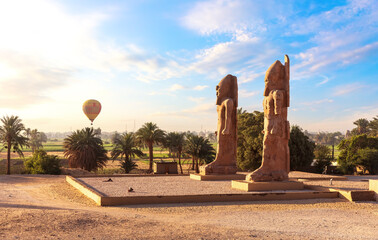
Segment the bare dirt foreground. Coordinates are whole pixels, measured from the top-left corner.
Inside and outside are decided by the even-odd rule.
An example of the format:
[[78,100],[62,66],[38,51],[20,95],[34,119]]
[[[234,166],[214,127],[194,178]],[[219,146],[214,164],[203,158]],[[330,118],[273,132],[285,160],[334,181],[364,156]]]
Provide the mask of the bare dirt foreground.
[[115,207],[99,207],[65,182],[64,176],[18,175],[0,176],[0,239],[377,239],[378,207],[377,202],[369,202],[353,203],[337,199],[327,200],[312,200],[226,203],[146,205]]

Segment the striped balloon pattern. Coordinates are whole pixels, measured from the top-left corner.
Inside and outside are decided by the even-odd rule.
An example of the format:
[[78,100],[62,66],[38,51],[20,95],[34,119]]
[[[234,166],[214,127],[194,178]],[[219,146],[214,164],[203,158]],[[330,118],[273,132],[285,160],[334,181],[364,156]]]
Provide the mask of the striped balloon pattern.
[[92,99],[85,101],[82,108],[84,113],[88,118],[91,122],[92,125],[95,119],[99,114],[101,110],[101,105],[99,101]]

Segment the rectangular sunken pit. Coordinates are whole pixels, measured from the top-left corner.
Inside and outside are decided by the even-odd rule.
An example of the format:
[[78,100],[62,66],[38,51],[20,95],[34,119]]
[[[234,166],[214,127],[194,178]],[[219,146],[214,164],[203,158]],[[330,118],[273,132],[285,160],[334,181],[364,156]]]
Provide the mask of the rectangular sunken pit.
[[[190,180],[189,176],[158,176],[154,175],[140,176],[125,175],[125,176],[104,177],[100,176],[92,177],[80,177],[76,178],[69,176],[66,177],[67,182],[76,188],[99,205],[104,206],[119,205],[142,204],[179,203],[185,203],[245,201],[282,200],[304,199],[315,198],[338,198],[338,192],[326,192],[314,190],[286,191],[279,190],[275,191],[266,191],[246,192],[231,188],[231,181],[211,181],[207,182]],[[128,192],[129,187],[133,188],[133,192]],[[112,181],[107,181],[110,177]]]

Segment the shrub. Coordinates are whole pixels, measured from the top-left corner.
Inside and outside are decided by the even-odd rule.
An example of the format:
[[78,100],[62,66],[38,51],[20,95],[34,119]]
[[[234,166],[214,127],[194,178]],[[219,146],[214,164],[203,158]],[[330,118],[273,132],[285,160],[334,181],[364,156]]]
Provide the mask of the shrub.
[[357,166],[360,166],[369,171],[370,175],[377,171],[376,167],[377,165],[376,151],[378,151],[378,137],[370,137],[365,134],[361,135],[353,136],[351,138],[342,140],[338,146],[341,151],[337,160],[341,171],[345,174],[350,174],[354,172]]
[[124,173],[128,173],[132,170],[137,169],[137,165],[138,166],[133,160],[129,159],[122,159],[120,163],[120,167],[126,172]]
[[317,172],[319,173],[323,172],[323,171],[325,167],[330,165],[332,157],[331,156],[331,151],[329,147],[328,146],[319,144],[315,148],[314,153],[316,161],[315,165],[316,169]]
[[314,152],[315,144],[307,137],[299,126],[295,125],[291,127],[289,144],[290,152],[290,170],[306,170],[311,164],[314,158]]
[[369,174],[373,174],[373,175],[378,173],[378,149],[365,148],[363,149],[358,150],[357,155],[358,153],[358,163],[366,169],[369,173]]
[[60,174],[61,170],[60,169],[60,161],[56,155],[49,155],[43,150],[36,150],[31,157],[24,162],[25,168],[27,173],[32,174],[56,174],[56,175]]
[[240,169],[245,171],[249,170],[250,171],[257,169],[261,164],[262,158],[263,144],[263,140],[264,134],[261,132],[264,128],[264,113],[262,112],[255,111],[252,113],[244,112],[239,108],[238,115],[238,129],[237,152],[237,164]]

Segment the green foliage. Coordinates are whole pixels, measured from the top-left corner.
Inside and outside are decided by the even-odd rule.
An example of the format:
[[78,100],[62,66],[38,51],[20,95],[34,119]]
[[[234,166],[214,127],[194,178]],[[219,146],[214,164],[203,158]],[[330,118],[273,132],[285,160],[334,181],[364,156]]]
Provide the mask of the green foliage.
[[70,135],[64,139],[64,156],[68,158],[69,163],[69,167],[74,168],[80,168],[84,169],[88,171],[96,170],[105,166],[106,162],[108,159],[107,155],[107,151],[104,147],[101,138],[98,137],[93,128],[83,128],[85,129],[75,131]]
[[136,136],[137,140],[141,146],[145,146],[149,148],[149,158],[150,162],[149,167],[149,172],[152,172],[153,154],[153,145],[156,144],[160,144],[164,142],[165,136],[165,132],[162,130],[155,124],[151,122],[147,122],[136,132]]
[[138,168],[137,167],[138,165],[131,159],[124,159],[120,161],[120,166],[124,171],[125,173],[129,173],[131,171]]
[[117,138],[118,139],[119,138],[121,134],[120,135],[117,131],[115,132],[113,133],[115,134],[112,134],[110,139],[112,144],[115,144]]
[[133,162],[131,158],[137,156],[141,157],[144,155],[142,151],[137,148],[134,136],[134,134],[130,133],[123,133],[125,134],[117,135],[113,140],[114,144],[111,153],[111,157],[113,160],[119,157],[120,155],[121,159],[121,163],[120,167],[126,172],[124,173],[129,173],[131,170],[136,169],[137,165]]
[[181,157],[184,145],[185,145],[185,133],[169,132],[165,137],[165,139],[162,145],[170,151],[168,152],[173,154],[173,157],[177,156],[178,158],[179,165],[181,174],[183,173],[181,162]]
[[355,135],[359,135],[364,134],[368,132],[369,132],[369,121],[367,119],[363,118],[359,119],[352,123],[355,124],[357,127],[351,131]]
[[320,145],[316,145],[314,152],[315,157],[316,161],[315,165],[316,167],[316,171],[320,173],[323,172],[323,171],[325,167],[330,165],[331,163],[332,158],[331,154],[331,150],[328,146],[319,144]]
[[49,155],[43,150],[36,150],[30,158],[24,162],[25,169],[27,173],[32,174],[53,174],[57,175],[61,173],[60,166],[60,161],[56,155]]
[[29,139],[29,145],[31,148],[33,153],[38,149],[44,146],[41,144],[44,142],[47,142],[47,138],[45,134],[42,132],[40,132],[36,129],[32,130],[28,129],[27,128],[26,133]]
[[306,168],[310,166],[314,158],[314,152],[315,144],[307,137],[299,126],[295,125],[291,127],[289,144],[290,152],[290,170],[306,170]]
[[216,153],[215,150],[209,140],[201,136],[189,134],[187,138],[185,145],[185,152],[193,157],[193,165],[195,162],[195,169],[198,174],[199,171],[199,164],[208,163],[212,162],[214,159]]
[[353,136],[350,138],[342,140],[338,146],[341,151],[338,159],[338,163],[342,172],[345,174],[350,174],[354,172],[357,166],[361,166],[366,169],[370,169],[369,172],[377,172],[377,169],[373,166],[376,166],[378,159],[371,159],[372,156],[374,156],[374,150],[378,150],[378,137],[370,137],[365,134],[361,135]]
[[19,156],[23,157],[23,153],[22,150],[24,146],[28,146],[28,138],[24,137],[21,132],[25,130],[24,124],[20,123],[23,121],[17,117],[19,116],[12,116],[10,117],[6,116],[1,119],[1,121],[3,124],[0,128],[0,143],[2,143],[7,150],[7,174],[10,174],[10,153],[12,148],[13,148],[13,152],[17,152]]
[[[264,128],[264,113],[256,111],[251,113],[238,109],[238,138],[237,161],[238,167],[243,170],[254,170],[261,166],[263,147],[263,141],[264,135],[262,132]],[[290,134],[290,139],[289,143],[291,164],[291,170],[302,170],[310,166],[313,160],[315,144],[309,140],[309,139],[298,126],[292,126]]]
[[370,174],[374,175],[378,173],[378,149],[365,148],[363,149],[359,149],[357,153],[358,155],[358,163],[366,169]]
[[244,112],[240,109],[238,109],[238,131],[237,154],[237,163],[239,168],[243,170],[254,170],[258,168],[261,164],[262,159],[263,141],[264,134],[262,133],[264,125],[264,113],[262,112],[255,111],[252,113]]
[[369,122],[369,127],[371,131],[370,130],[369,135],[374,137],[378,137],[378,114],[377,116],[373,118],[374,119]]
[[[340,132],[330,132],[332,133],[324,132],[320,132],[315,135],[314,134],[313,141],[314,141],[318,144],[322,144],[333,145],[338,144],[344,137],[342,133]],[[307,135],[306,133],[305,135]]]

